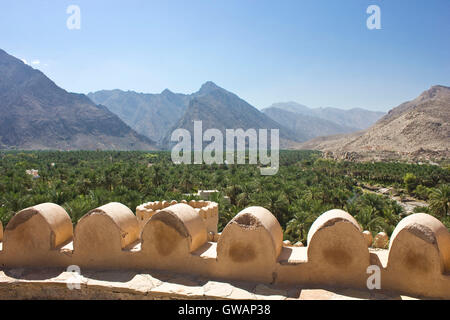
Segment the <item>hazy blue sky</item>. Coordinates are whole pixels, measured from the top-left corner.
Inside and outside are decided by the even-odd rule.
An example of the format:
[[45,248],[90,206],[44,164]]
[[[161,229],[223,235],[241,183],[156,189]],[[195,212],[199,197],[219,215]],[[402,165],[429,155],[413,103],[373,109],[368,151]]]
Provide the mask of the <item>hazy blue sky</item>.
[[[313,107],[335,106],[344,108],[361,107],[377,110],[386,110],[415,97],[434,84],[450,85],[450,0],[444,0],[343,0],[339,1],[301,0],[191,0],[129,1],[1,0],[0,5],[0,48],[40,69],[59,85],[69,91],[86,93],[102,89],[120,89],[156,93],[168,88],[176,92],[190,93],[196,91],[206,80],[211,80],[259,108],[281,101],[295,101]],[[373,3],[381,7],[381,30],[370,30],[366,27],[367,7]],[[67,7],[73,3],[81,8],[81,30],[70,30],[66,27]]]

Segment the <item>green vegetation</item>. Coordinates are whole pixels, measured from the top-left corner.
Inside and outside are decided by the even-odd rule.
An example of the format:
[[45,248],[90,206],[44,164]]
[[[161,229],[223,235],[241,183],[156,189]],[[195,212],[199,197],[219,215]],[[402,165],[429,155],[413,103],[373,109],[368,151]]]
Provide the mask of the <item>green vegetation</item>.
[[450,187],[448,184],[447,185],[443,185],[436,189],[433,189],[430,193],[430,208],[433,213],[443,218],[448,216],[449,214]]
[[408,193],[412,193],[416,188],[418,184],[418,182],[417,178],[414,174],[410,173],[407,173],[404,178],[404,181],[406,189]]
[[[389,235],[404,215],[402,206],[385,196],[364,192],[360,187],[361,183],[393,187],[397,190],[407,189],[408,193],[419,195],[429,201],[430,207],[422,210],[434,215],[450,228],[449,205],[449,193],[450,169],[435,166],[400,163],[358,163],[334,161],[321,158],[319,152],[305,151],[284,151],[280,153],[280,170],[276,176],[261,176],[257,165],[176,165],[171,162],[169,152],[91,152],[85,151],[63,152],[44,151],[40,152],[11,152],[0,152],[0,218],[4,226],[14,213],[26,207],[45,202],[53,202],[63,206],[75,222],[89,210],[112,201],[122,202],[133,210],[141,203],[157,200],[185,199],[184,193],[193,193],[200,189],[217,189],[221,192],[211,200],[219,202],[220,214],[219,230],[237,213],[248,206],[256,205],[266,207],[276,216],[285,231],[285,239],[305,241],[310,226],[318,216],[329,209],[340,208],[352,214],[364,228],[373,232],[386,231]],[[34,177],[25,172],[30,169],[39,169],[39,177]],[[229,204],[222,198],[226,194],[231,200]]]

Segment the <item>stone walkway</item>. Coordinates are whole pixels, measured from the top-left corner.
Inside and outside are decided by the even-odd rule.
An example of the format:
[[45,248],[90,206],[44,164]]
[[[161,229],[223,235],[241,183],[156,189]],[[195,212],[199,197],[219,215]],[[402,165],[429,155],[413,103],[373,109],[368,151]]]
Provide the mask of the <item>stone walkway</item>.
[[[151,272],[151,275],[140,272],[124,271],[86,271],[78,281],[80,289],[76,288],[74,273],[51,270],[8,269],[0,272],[0,299],[122,299],[188,299],[269,300],[348,300],[359,299],[394,300],[412,299],[412,298],[395,294],[376,291],[367,291],[348,289],[320,289],[302,288],[298,286],[287,287],[261,284],[227,281],[214,281],[198,277],[172,274],[164,272]],[[72,290],[68,286],[68,282],[72,282]]]

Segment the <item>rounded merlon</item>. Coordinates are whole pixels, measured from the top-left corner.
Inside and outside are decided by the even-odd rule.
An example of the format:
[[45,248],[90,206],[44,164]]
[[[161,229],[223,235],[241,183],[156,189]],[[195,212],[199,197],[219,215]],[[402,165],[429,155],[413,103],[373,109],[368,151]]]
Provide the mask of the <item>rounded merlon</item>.
[[100,258],[113,255],[125,249],[139,240],[139,226],[137,218],[128,207],[120,203],[113,202],[92,210],[82,217],[75,228],[74,241],[74,253],[78,255],[87,255]]
[[[271,258],[276,260],[280,253],[282,248],[283,234],[280,224],[270,211],[262,207],[255,207],[257,206],[247,208],[238,213],[227,225],[221,234],[218,244],[218,255],[222,254],[232,257],[234,253],[227,250],[233,251],[233,247],[239,248],[242,246],[253,252],[253,248],[247,247],[256,242],[253,236],[258,237],[267,238],[267,242],[272,246],[270,251],[268,247],[264,252],[258,252],[263,248],[255,248],[255,255],[261,255],[272,254]],[[239,261],[236,254],[236,258],[231,260]],[[236,243],[239,238],[241,243],[241,244]],[[247,261],[250,256],[247,256],[246,259]]]
[[379,232],[375,237],[373,241],[373,247],[375,248],[386,249],[389,245],[389,239],[388,235],[384,232]]
[[[44,232],[48,232],[51,234],[47,237],[50,241],[46,244],[41,244],[44,248],[49,247],[50,249],[54,249],[64,245],[71,241],[73,237],[73,228],[71,220],[65,209],[58,205],[51,203],[44,203],[22,210],[15,214],[6,227],[4,237],[5,249],[12,245],[18,245],[21,241],[21,237],[24,241],[27,237],[20,236],[20,233],[27,233],[32,229],[39,233]],[[26,247],[30,247],[24,243],[22,244]],[[15,244],[9,244],[14,240]],[[42,228],[41,228],[37,225],[42,225]],[[40,216],[40,219],[35,218]],[[47,229],[49,231],[43,231]]]
[[[207,233],[205,225],[200,215],[196,213],[195,209],[188,205],[183,203],[181,203],[169,207],[160,211],[151,217],[144,227],[142,233],[142,247],[144,250],[146,246],[155,246],[156,249],[162,249],[157,251],[157,252],[170,254],[173,248],[170,248],[170,239],[174,237],[180,237],[188,241],[188,252],[193,252],[207,242]],[[163,233],[157,231],[162,228],[167,229],[167,232]]]
[[[435,250],[438,254],[440,260],[439,267],[442,273],[450,272],[450,234],[444,224],[434,217],[424,213],[416,213],[404,218],[396,227],[391,237],[390,246],[389,261],[391,264],[395,263],[396,254],[402,254],[409,251],[409,257],[415,256],[419,257],[419,248],[412,243],[407,243],[406,238],[410,242],[417,241],[413,238],[416,238],[423,244],[419,247],[429,246],[428,252]],[[401,252],[396,252],[400,249],[395,244],[401,244],[402,248]],[[413,263],[413,259],[411,258],[406,262]]]
[[361,232],[362,230],[360,226],[356,220],[348,213],[342,210],[338,209],[334,209],[328,211],[324,213],[315,220],[310,229],[308,233],[307,241],[308,245],[316,232],[321,229],[334,224],[338,222],[348,222],[352,224],[357,229]]
[[373,242],[373,237],[371,232],[367,230],[363,231],[364,238],[366,239],[368,247],[371,247]]
[[336,277],[338,281],[356,282],[363,283],[366,276],[366,269],[369,265],[370,257],[366,239],[364,237],[360,226],[352,216],[343,210],[331,210],[321,215],[313,224],[308,234],[308,243],[307,252],[308,262],[314,266],[314,272],[320,273],[332,278]]

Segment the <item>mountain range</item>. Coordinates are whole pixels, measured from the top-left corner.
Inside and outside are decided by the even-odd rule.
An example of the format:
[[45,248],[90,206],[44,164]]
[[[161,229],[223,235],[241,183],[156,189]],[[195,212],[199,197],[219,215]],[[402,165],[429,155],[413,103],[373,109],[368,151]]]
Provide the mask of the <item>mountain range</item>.
[[187,129],[193,138],[193,125],[195,120],[201,120],[204,131],[210,128],[219,129],[225,136],[225,129],[234,129],[241,128],[246,130],[250,128],[261,129],[279,129],[282,147],[288,148],[295,141],[306,141],[297,139],[295,133],[275,121],[236,95],[218,86],[209,80],[196,92],[191,94],[174,93],[167,89],[159,94],[148,94],[116,90],[92,92],[87,95],[96,103],[106,105],[111,111],[115,113],[138,132],[158,142],[161,148],[169,148],[171,144],[171,134],[175,129],[182,128]]
[[322,108],[312,109],[294,102],[277,103],[261,111],[233,93],[226,90],[209,81],[193,94],[174,93],[167,89],[159,94],[147,94],[130,91],[106,90],[91,93],[87,96],[68,92],[58,86],[40,71],[32,68],[20,60],[0,50],[0,149],[46,149],[69,150],[83,149],[90,150],[154,150],[158,148],[169,148],[171,134],[175,129],[184,128],[193,133],[193,122],[200,119],[203,123],[203,129],[216,128],[225,133],[225,129],[280,129],[280,146],[284,149],[314,149],[323,151],[337,158],[348,158],[348,154],[363,154],[388,153],[406,157],[422,155],[449,157],[450,139],[450,87],[434,86],[415,99],[404,103],[385,114],[361,109],[344,110],[333,108]]
[[193,95],[174,93],[167,89],[159,94],[151,94],[139,93],[132,91],[124,91],[116,89],[117,90],[105,90],[89,93],[88,97],[97,104],[106,105],[110,111],[116,114],[127,124],[133,128],[139,133],[155,141],[160,142],[165,136],[168,130],[179,120],[186,110]]
[[241,128],[245,130],[252,128],[257,130],[260,129],[279,129],[280,145],[283,148],[289,148],[297,139],[294,132],[273,120],[269,117],[236,95],[224,89],[210,81],[203,84],[199,91],[192,95],[188,106],[185,112],[182,116],[172,127],[167,133],[165,137],[162,141],[162,146],[171,146],[170,137],[172,132],[176,129],[180,128],[187,129],[193,138],[194,121],[198,120],[202,121],[203,131],[213,128],[220,130],[225,138],[225,129],[236,129]]
[[299,145],[301,149],[314,149],[323,151],[336,158],[372,158],[389,157],[396,156],[400,158],[449,158],[450,154],[450,87],[436,85],[425,91],[415,99],[404,103],[393,109],[368,129],[356,133],[317,138]]
[[18,59],[0,49],[0,110],[1,114],[0,123],[0,149],[47,149],[68,150],[79,149],[94,150],[98,149],[141,150],[155,150],[155,143],[150,139],[137,133],[116,115],[103,106],[94,104],[88,97],[82,94],[70,93],[59,87],[39,70],[34,69]]
[[333,108],[329,107],[323,108],[312,108],[293,102],[286,102],[282,103],[278,103],[272,104],[269,108],[263,109],[263,112],[267,113],[274,109],[287,111],[296,114],[311,117],[308,119],[318,118],[334,123],[334,130],[338,130],[338,133],[357,131],[366,129],[369,127],[386,114],[385,112],[373,111],[360,108],[345,109]]
[[138,132],[159,143],[162,148],[168,148],[170,143],[170,134],[177,128],[183,128],[193,131],[193,120],[203,120],[204,130],[210,128],[216,128],[220,130],[242,128],[265,128],[280,129],[281,145],[286,148],[293,148],[297,142],[303,142],[318,136],[352,132],[366,128],[380,118],[384,113],[359,109],[345,110],[334,108],[311,109],[294,102],[275,104],[261,111],[251,105],[236,95],[208,80],[197,92],[190,94],[174,93],[167,89],[159,94],[148,94],[131,91],[111,90],[103,90],[87,94],[95,103],[105,105]]
[[268,116],[279,123],[283,123],[288,128],[293,131],[299,142],[300,141],[305,141],[318,136],[327,135],[331,135],[339,133],[344,133],[356,131],[357,129],[340,125],[334,122],[314,116],[302,114],[274,107],[272,107],[262,110]]

